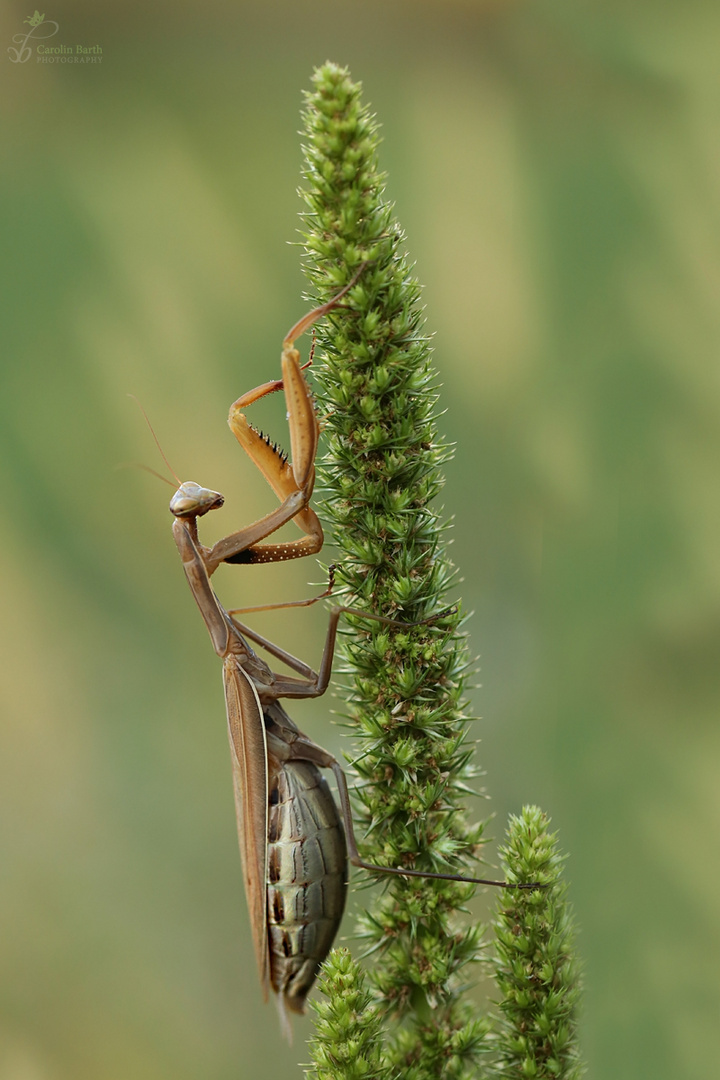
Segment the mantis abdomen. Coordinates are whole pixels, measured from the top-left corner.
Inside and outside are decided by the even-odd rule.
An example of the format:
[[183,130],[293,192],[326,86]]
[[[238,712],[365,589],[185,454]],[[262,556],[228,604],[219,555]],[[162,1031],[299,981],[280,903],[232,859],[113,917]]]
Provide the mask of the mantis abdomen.
[[271,985],[292,1012],[303,1013],[306,996],[314,981],[318,969],[330,949],[341,921],[345,900],[347,873],[347,854],[344,833],[333,797],[318,768],[312,762],[296,761],[279,762],[269,757],[269,805],[267,911]]

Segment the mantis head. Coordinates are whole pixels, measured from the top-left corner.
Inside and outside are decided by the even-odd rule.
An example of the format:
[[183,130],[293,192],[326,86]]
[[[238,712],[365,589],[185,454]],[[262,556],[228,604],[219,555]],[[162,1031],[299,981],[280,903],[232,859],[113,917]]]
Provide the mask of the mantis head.
[[211,510],[222,507],[224,500],[224,496],[217,492],[203,487],[192,481],[188,481],[181,484],[170,501],[169,508],[174,516],[180,518],[194,518],[202,516]]

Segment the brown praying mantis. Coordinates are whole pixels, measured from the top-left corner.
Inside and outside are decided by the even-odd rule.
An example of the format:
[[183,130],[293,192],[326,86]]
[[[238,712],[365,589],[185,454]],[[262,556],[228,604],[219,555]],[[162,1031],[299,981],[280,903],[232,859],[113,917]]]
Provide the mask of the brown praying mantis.
[[[251,609],[225,610],[212,589],[210,577],[221,563],[275,562],[318,553],[324,540],[320,522],[309,504],[315,480],[315,464],[320,428],[313,401],[294,342],[303,332],[340,304],[359,278],[363,265],[349,284],[325,304],[309,312],[289,330],[282,347],[282,378],[264,384],[240,397],[230,408],[229,427],[282,502],[275,510],[207,548],[198,541],[197,518],[223,505],[223,495],[192,482],[182,483],[170,502],[174,535],[188,583],[205,622],[215,651],[222,660],[239,840],[255,954],[265,998],[270,986],[277,995],[285,1031],[289,1032],[286,1010],[302,1014],[306,997],[337,932],[344,907],[348,858],[353,865],[374,871],[408,877],[434,878],[513,888],[535,888],[537,883],[519,884],[369,864],[360,858],[354,833],[347,781],[339,761],[301,732],[280,704],[280,699],[316,698],[325,692],[329,684],[339,619],[345,611],[395,627],[421,626],[442,619],[443,611],[421,623],[405,623],[338,605],[332,609],[318,672],[235,618],[244,611],[308,605],[331,593],[332,575],[327,591],[314,599]],[[291,460],[246,420],[243,409],[267,394],[285,391],[291,448]],[[263,543],[291,519],[300,527],[305,536],[283,543]],[[296,674],[276,674],[248,643],[258,645]],[[334,800],[319,769],[331,769],[336,780],[344,829]]]

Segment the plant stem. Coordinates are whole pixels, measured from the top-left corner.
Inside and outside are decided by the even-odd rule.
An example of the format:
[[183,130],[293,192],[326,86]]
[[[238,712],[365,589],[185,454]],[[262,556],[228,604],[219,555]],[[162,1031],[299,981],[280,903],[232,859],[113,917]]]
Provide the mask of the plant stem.
[[532,892],[507,891],[500,899],[496,924],[496,980],[500,994],[501,1019],[498,1027],[496,1076],[506,1078],[522,1077],[528,1080],[578,1080],[583,1071],[578,1051],[576,1011],[580,992],[579,966],[574,953],[574,930],[572,914],[565,897],[567,886],[560,880],[564,857],[559,854],[555,835],[548,832],[548,817],[536,807],[525,807],[520,817],[511,817],[505,847],[501,850],[509,881],[542,881],[547,887]]
[[[450,455],[437,433],[437,384],[422,323],[419,287],[402,252],[403,235],[386,200],[377,163],[377,129],[346,70],[328,63],[316,71],[306,113],[306,268],[316,303],[326,302],[367,263],[341,308],[332,312],[317,331],[323,362],[317,373],[327,450],[321,471],[325,510],[341,552],[338,580],[356,607],[410,623],[441,612],[454,572],[443,546],[445,528],[431,502],[443,484],[441,468]],[[397,629],[354,618],[345,650],[350,675],[347,691],[359,743],[354,766],[361,780],[356,802],[366,835],[362,857],[384,865],[464,873],[477,855],[483,826],[467,827],[462,810],[471,753],[463,710],[463,681],[468,662],[457,609],[425,626]],[[363,934],[379,958],[373,978],[385,1011],[401,1022],[388,1046],[389,1064],[411,1080],[470,1077],[484,1045],[486,1026],[472,1017],[459,996],[466,965],[477,957],[481,934],[475,926],[459,930],[450,924],[453,913],[472,894],[473,887],[449,882],[383,877],[384,895],[363,920]]]
[[361,968],[352,958],[347,949],[335,949],[328,958],[318,984],[325,998],[311,1003],[317,1017],[316,1034],[310,1045],[314,1061],[313,1080],[376,1080],[388,1074],[382,1063],[381,1034],[381,1020],[377,1008],[371,1004],[371,996],[365,985],[365,979]]

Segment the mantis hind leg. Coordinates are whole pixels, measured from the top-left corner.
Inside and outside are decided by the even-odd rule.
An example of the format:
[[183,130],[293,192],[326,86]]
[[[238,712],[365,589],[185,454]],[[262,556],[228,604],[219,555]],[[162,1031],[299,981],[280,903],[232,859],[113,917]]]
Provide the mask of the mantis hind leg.
[[268,751],[281,761],[309,761],[323,768],[330,768],[335,776],[345,830],[349,861],[355,866],[373,872],[405,877],[453,881],[470,884],[484,885],[510,889],[532,890],[545,887],[539,882],[519,883],[474,877],[446,872],[435,872],[383,866],[367,862],[360,857],[356,841],[349,790],[346,775],[338,760],[327,751],[299,732],[288,731],[283,739],[268,731]]

